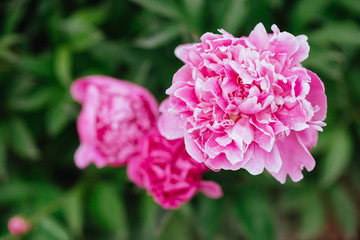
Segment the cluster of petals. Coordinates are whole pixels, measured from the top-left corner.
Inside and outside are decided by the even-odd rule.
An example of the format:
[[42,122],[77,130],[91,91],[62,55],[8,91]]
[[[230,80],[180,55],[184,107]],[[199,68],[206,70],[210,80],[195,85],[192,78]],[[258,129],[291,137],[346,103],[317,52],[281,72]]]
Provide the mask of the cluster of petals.
[[306,35],[294,36],[287,32],[280,32],[276,24],[271,27],[273,33],[268,34],[260,22],[248,37],[237,38],[221,29],[219,34],[206,33],[201,38],[201,42],[179,46],[175,51],[176,56],[186,64],[174,75],[172,85],[166,92],[170,96],[160,106],[161,115],[158,124],[161,134],[168,139],[184,138],[187,152],[196,160],[204,163],[213,170],[226,169],[236,170],[242,168],[253,174],[260,174],[265,169],[281,182],[285,182],[288,174],[294,182],[303,178],[301,170],[305,167],[309,172],[314,168],[315,162],[309,151],[317,142],[318,131],[321,131],[326,115],[327,104],[323,84],[316,74],[304,68],[300,63],[308,57],[309,49]]
[[156,123],[158,115],[158,104],[152,94],[144,88],[126,81],[120,80],[105,76],[98,76],[94,75],[78,79],[71,85],[71,93],[74,99],[82,105],[82,109],[77,121],[77,126],[80,139],[80,145],[75,154],[75,163],[80,168],[85,168],[92,162],[98,167],[110,166],[115,167],[124,165],[132,158],[138,154],[141,139],[152,129],[156,127]]
[[206,181],[202,179],[203,174],[210,169],[204,164],[197,162],[191,158],[185,149],[183,139],[172,140],[168,140],[159,134],[158,130],[154,129],[142,142],[142,147],[141,154],[135,159],[129,162],[127,169],[128,175],[131,180],[140,187],[147,189],[148,194],[152,195],[155,201],[161,205],[164,209],[172,209],[176,208],[192,199],[199,191],[211,198],[217,198],[222,196],[222,191],[219,185],[211,181]]
[[187,154],[183,139],[177,140],[167,140],[159,134],[156,123],[159,113],[157,101],[146,89],[126,81],[120,80],[105,76],[90,76],[75,80],[71,87],[72,97],[83,106],[77,122],[77,126],[80,139],[80,145],[75,154],[75,163],[80,168],[86,168],[91,162],[98,167],[108,166],[113,167],[127,166],[128,176],[137,185],[146,189],[163,208],[176,208],[190,200],[200,191],[210,197],[216,198],[222,195],[221,187],[214,182],[201,180],[203,175],[208,169],[205,164],[196,162]]

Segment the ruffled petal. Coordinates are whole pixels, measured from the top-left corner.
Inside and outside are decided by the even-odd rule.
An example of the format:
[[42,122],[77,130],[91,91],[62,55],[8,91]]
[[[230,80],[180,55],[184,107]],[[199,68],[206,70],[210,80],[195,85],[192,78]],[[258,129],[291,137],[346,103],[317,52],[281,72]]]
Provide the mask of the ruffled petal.
[[291,179],[295,182],[299,181],[303,178],[302,171],[304,167],[309,171],[313,170],[315,166],[315,161],[311,154],[301,141],[296,133],[292,133],[284,139],[277,142],[276,144],[280,154],[282,161],[282,165],[278,173],[269,172],[281,183],[285,183],[287,174]]

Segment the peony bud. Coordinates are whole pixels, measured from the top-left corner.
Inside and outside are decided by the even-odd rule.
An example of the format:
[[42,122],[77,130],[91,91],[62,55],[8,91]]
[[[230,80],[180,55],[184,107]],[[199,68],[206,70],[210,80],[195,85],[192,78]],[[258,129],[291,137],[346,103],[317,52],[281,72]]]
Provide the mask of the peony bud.
[[31,228],[31,224],[21,216],[13,216],[8,222],[8,228],[10,233],[15,236],[20,236],[26,234]]

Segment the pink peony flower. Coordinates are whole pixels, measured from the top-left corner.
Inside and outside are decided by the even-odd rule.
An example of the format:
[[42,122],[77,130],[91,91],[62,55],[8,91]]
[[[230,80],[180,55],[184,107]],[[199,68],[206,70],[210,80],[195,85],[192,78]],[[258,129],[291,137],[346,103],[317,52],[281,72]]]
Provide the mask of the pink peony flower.
[[75,80],[71,87],[71,92],[74,99],[82,105],[82,109],[77,122],[77,126],[81,144],[75,154],[75,163],[80,168],[84,168],[92,162],[98,167],[109,166],[120,166],[125,164],[134,156],[139,152],[139,142],[152,128],[156,127],[156,122],[158,114],[158,104],[152,95],[144,88],[131,83],[104,76],[90,76]]
[[288,174],[293,181],[299,181],[303,176],[301,172],[304,166],[309,172],[314,168],[315,162],[309,151],[317,142],[318,131],[322,131],[323,121],[326,116],[327,103],[323,84],[316,74],[302,67],[300,63],[308,57],[309,47],[306,36],[302,35],[296,37],[287,32],[280,32],[276,25],[272,26],[273,33],[268,35],[263,25],[259,23],[248,37],[236,38],[222,29],[219,34],[206,33],[202,36],[200,43],[181,45],[174,52],[185,64],[174,76],[172,85],[166,92],[170,97],[162,103],[160,109],[163,113],[158,122],[159,129],[162,135],[169,139],[185,138],[186,151],[198,162],[203,162],[212,170],[227,169],[237,170],[243,167],[252,174],[260,174],[264,168],[283,184]]
[[8,228],[10,233],[15,236],[21,236],[25,234],[31,230],[31,226],[29,222],[22,217],[20,216],[13,216],[8,222]]
[[129,178],[140,187],[147,189],[148,193],[154,197],[154,200],[164,208],[169,209],[177,208],[182,204],[192,199],[194,195],[200,191],[209,197],[214,198],[218,198],[222,196],[222,191],[219,185],[214,182],[202,180],[202,175],[209,170],[203,163],[198,163],[191,158],[186,151],[183,140],[168,140],[161,136],[157,130],[153,130],[143,141],[141,155],[129,162],[127,170]]

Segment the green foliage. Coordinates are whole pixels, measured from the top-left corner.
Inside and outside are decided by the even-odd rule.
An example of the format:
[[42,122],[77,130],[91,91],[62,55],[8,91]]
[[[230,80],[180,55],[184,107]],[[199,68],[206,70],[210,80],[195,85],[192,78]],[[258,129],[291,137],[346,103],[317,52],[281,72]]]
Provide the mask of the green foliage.
[[[0,5],[0,213],[0,239],[14,239],[7,237],[6,221],[13,215],[21,214],[33,221],[34,229],[22,239],[38,240],[66,239],[140,239],[188,239],[205,240],[234,239],[326,239],[332,236],[342,239],[355,239],[359,237],[360,157],[357,147],[360,143],[360,58],[360,2],[356,0],[302,0],[296,1],[274,0],[126,0],[122,1],[112,0],[1,0]],[[214,32],[222,28],[236,36],[247,35],[260,20],[270,32],[270,26],[275,23],[285,32],[307,35],[311,51],[303,66],[315,71],[324,82],[329,105],[324,133],[320,133],[318,146],[312,152],[316,161],[316,168],[309,174],[304,170],[304,178],[301,182],[282,185],[265,173],[259,176],[252,176],[245,171],[209,173],[206,177],[220,183],[224,190],[224,198],[215,200],[199,196],[176,211],[163,210],[142,190],[127,182],[125,168],[97,169],[92,166],[84,170],[77,170],[72,158],[79,143],[76,131],[76,117],[80,110],[80,106],[71,99],[69,87],[74,79],[91,74],[103,74],[131,81],[149,89],[160,102],[165,98],[165,90],[170,86],[173,75],[182,64],[174,55],[174,48],[180,44],[199,41],[199,37],[206,32]]]
[[116,233],[119,239],[123,239],[127,237],[127,222],[126,218],[125,207],[123,203],[119,197],[116,186],[112,183],[100,182],[95,185],[91,194],[90,201],[90,208],[91,212],[98,224],[104,228],[108,231],[112,233]]

